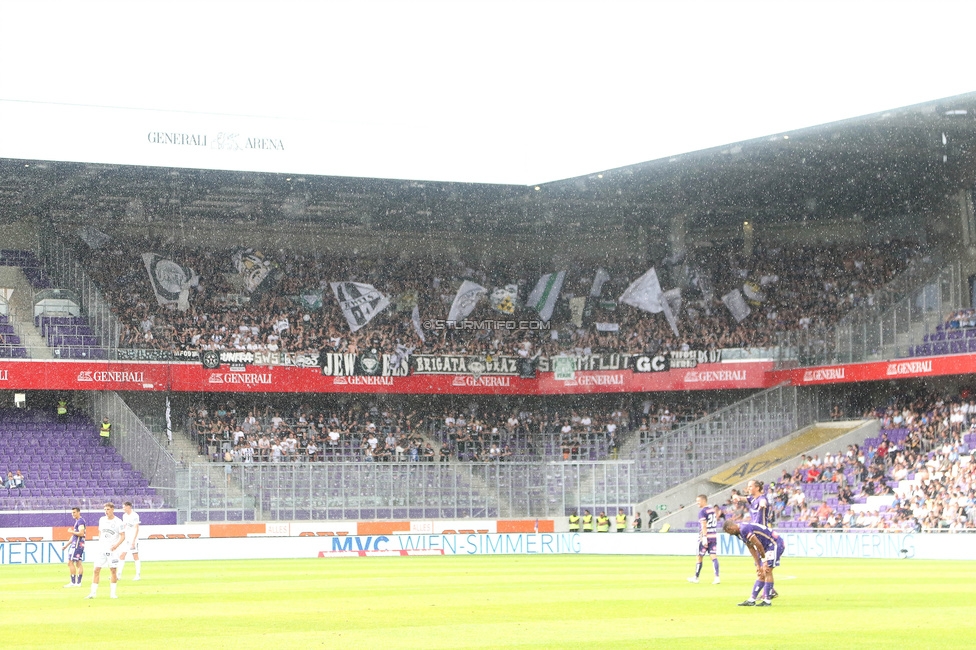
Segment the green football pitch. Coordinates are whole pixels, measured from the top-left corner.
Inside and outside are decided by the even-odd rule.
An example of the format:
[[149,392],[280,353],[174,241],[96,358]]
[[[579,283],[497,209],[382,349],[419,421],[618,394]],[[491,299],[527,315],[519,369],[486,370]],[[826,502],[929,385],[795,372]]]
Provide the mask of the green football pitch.
[[779,597],[769,609],[736,607],[747,595],[755,576],[749,558],[722,558],[722,584],[711,585],[711,566],[707,559],[701,584],[686,581],[693,570],[693,558],[602,556],[481,556],[143,563],[142,581],[131,582],[134,566],[128,563],[117,601],[110,599],[106,572],[96,600],[86,600],[92,569],[87,564],[84,588],[64,589],[68,570],[59,565],[0,566],[0,646],[14,648],[298,648],[313,647],[390,648],[521,647],[812,648],[939,648],[976,647],[976,563],[915,561],[787,560],[776,572]]

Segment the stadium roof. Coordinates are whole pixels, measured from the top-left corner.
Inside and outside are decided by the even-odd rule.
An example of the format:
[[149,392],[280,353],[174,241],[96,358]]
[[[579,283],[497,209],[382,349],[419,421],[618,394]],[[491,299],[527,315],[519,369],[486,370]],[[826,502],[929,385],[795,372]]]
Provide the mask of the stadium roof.
[[629,231],[637,225],[666,233],[671,216],[683,213],[691,226],[815,219],[876,219],[923,214],[976,177],[976,96],[966,71],[970,4],[930,3],[913,12],[895,11],[912,5],[858,3],[835,15],[818,3],[394,3],[284,4],[198,4],[174,14],[169,4],[103,5],[101,12],[69,3],[40,21],[44,6],[4,5],[0,59],[19,63],[5,69],[0,101],[0,219],[11,221],[34,213],[106,225],[118,220],[218,219],[236,223],[285,221],[396,230],[535,233],[594,228]]
[[102,1],[87,3],[5,3],[0,10],[0,61],[4,61],[0,100],[0,157],[78,162],[429,181],[535,185],[842,120],[973,91],[967,46],[976,9],[972,3],[820,2],[513,2],[476,0],[454,3],[428,1],[324,3],[301,2],[123,3]]
[[116,222],[210,219],[232,223],[312,223],[331,227],[362,226],[389,231],[515,233],[544,234],[557,231],[598,229],[632,231],[637,225],[667,233],[672,216],[684,213],[690,226],[735,226],[748,219],[763,223],[857,218],[868,221],[910,216],[923,217],[962,187],[971,187],[976,174],[976,93],[954,98],[630,166],[534,187],[390,180],[16,160],[0,160],[0,214],[7,223],[34,214],[51,215],[56,221],[85,222],[110,226]]

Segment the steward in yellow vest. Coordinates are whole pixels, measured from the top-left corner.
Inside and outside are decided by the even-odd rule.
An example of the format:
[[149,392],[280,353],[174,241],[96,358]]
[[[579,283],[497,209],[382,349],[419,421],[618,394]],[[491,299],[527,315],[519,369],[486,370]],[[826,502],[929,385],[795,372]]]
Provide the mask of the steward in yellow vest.
[[594,528],[593,523],[593,517],[588,510],[585,510],[582,519],[582,528],[584,533],[593,532]]
[[575,510],[569,517],[569,532],[579,532],[580,528],[580,518],[576,512]]
[[616,526],[616,532],[621,533],[626,532],[627,521],[627,517],[621,508],[616,516],[615,520]]
[[597,518],[597,533],[608,533],[610,528],[610,520],[605,512],[601,512]]
[[108,446],[111,433],[111,428],[112,426],[107,417],[105,417],[99,427],[100,444],[104,446]]

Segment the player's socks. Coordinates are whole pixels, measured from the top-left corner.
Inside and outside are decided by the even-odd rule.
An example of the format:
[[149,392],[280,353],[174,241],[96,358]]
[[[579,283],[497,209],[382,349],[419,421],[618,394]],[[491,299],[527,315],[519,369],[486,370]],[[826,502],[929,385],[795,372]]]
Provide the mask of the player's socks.
[[113,598],[117,598],[117,584],[115,583],[111,583],[110,586],[110,597]]
[[764,584],[764,582],[760,580],[756,580],[751,594],[750,600],[756,600]]
[[78,575],[77,573],[77,586],[80,587],[82,586],[83,577],[83,573],[79,573]]
[[765,582],[763,590],[763,599],[767,601],[771,600],[771,595],[773,584],[772,582]]
[[121,579],[126,560],[122,559],[120,559],[118,565],[116,575],[117,575],[117,579]]
[[135,579],[139,579],[140,578],[141,570],[141,560],[136,559],[138,560],[134,560],[135,566]]
[[93,582],[91,586],[90,594],[89,594],[88,598],[95,598],[97,594],[98,587],[98,583]]
[[714,574],[717,579],[719,576],[719,563],[717,559],[717,558],[712,560],[714,570]]
[[702,563],[698,562],[696,565],[695,577],[698,578],[700,577],[700,573],[702,568]]

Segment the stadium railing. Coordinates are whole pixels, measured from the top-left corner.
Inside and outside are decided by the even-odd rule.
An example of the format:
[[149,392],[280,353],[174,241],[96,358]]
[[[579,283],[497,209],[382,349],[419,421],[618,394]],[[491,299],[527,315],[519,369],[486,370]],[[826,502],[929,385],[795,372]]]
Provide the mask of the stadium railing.
[[112,425],[111,443],[134,469],[140,472],[158,496],[162,498],[166,506],[175,508],[178,463],[169,452],[165,449],[137,415],[129,408],[118,394],[112,391],[99,392],[94,391],[89,393],[91,401],[89,412],[93,422],[99,422],[104,417],[108,417]]
[[519,518],[564,516],[573,510],[614,510],[628,507],[635,502],[634,461],[605,461],[601,462],[385,463],[200,463],[181,468],[178,491],[178,517],[181,522],[260,520],[280,521],[463,518]]
[[[859,308],[847,314],[834,327],[784,332],[778,334],[779,365],[813,366],[907,357],[910,344],[921,340],[924,333],[931,332],[949,314],[968,305],[968,297],[964,290],[965,280],[961,262],[953,261],[940,268],[934,268],[932,263],[919,263],[899,278],[898,286],[886,290],[872,306]],[[926,270],[931,272],[927,275],[922,274]]]
[[56,234],[52,226],[48,225],[41,228],[40,247],[40,257],[47,272],[56,286],[76,292],[81,300],[85,315],[92,327],[109,351],[109,358],[114,358],[114,351],[118,346],[121,326],[111,306],[79,261],[75,253],[66,242],[67,238]]
[[819,391],[782,385],[758,393],[696,421],[669,432],[660,438],[640,445],[633,454],[636,464],[638,502],[670,489],[787,435],[820,419],[829,419],[828,405],[821,402]]

